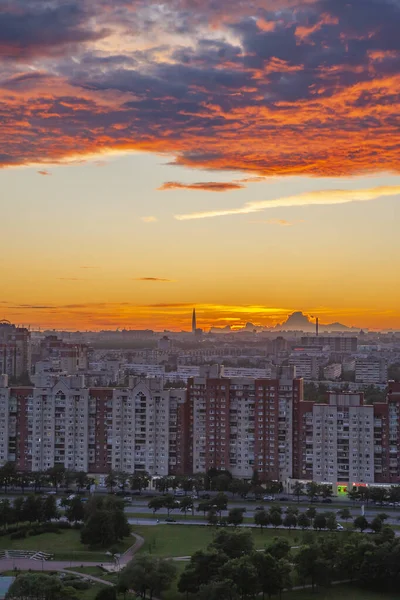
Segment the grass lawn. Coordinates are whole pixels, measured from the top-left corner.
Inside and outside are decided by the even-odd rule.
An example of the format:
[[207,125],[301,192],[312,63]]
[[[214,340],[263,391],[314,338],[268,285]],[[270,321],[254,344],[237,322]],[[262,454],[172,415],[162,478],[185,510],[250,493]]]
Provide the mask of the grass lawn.
[[[313,594],[310,589],[308,590],[284,593],[282,597],[283,600],[367,600],[399,600],[399,594],[387,594],[370,591],[352,586],[347,586],[342,585],[333,587],[326,590],[321,590]],[[179,596],[175,597],[168,600],[178,600]]]
[[[147,552],[157,556],[173,557],[182,556],[191,556],[196,550],[204,549],[211,543],[215,535],[216,529],[208,526],[193,526],[161,524],[157,526],[133,526],[133,531],[145,539],[145,543],[140,552]],[[256,548],[262,548],[275,537],[285,537],[293,542],[294,546],[301,538],[301,533],[292,531],[290,534],[287,530],[277,530],[269,529],[261,532],[261,529],[246,529],[252,534]]]
[[80,573],[84,575],[90,575],[96,577],[105,581],[110,582],[116,584],[119,576],[115,573],[108,573],[99,567],[88,567],[81,567],[66,569],[66,571],[71,571],[75,573]]
[[[0,537],[0,549],[15,550],[32,550],[41,551],[54,554],[55,560],[99,562],[108,562],[109,558],[105,555],[106,550],[102,551],[91,551],[80,542],[80,531],[71,529],[60,530],[60,533],[47,533],[16,540],[11,540],[9,536],[4,536]],[[135,543],[132,537],[126,539],[118,545],[119,551],[122,553]]]

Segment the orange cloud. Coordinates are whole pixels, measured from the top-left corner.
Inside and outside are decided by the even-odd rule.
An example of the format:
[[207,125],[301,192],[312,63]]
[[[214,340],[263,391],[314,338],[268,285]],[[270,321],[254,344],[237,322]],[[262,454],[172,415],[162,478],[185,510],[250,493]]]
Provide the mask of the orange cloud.
[[169,283],[174,281],[174,280],[162,278],[152,277],[143,277],[134,279],[135,281],[150,282],[164,282]]
[[187,184],[176,182],[167,182],[158,188],[159,192],[160,191],[179,189],[184,190],[206,191],[213,192],[224,192],[234,190],[243,189],[245,186],[239,183],[213,182],[203,182],[197,183]]
[[39,170],[38,173],[39,175],[46,176],[50,176],[53,174],[46,170]]

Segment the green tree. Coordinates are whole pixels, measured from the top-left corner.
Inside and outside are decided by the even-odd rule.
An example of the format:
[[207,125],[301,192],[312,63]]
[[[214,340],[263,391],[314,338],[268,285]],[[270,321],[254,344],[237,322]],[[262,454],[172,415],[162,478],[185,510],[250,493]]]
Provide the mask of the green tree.
[[351,512],[348,508],[344,508],[340,510],[338,514],[340,518],[341,519],[345,521],[347,524],[347,522],[352,516]]
[[203,512],[204,518],[205,518],[206,513],[210,511],[212,508],[212,502],[210,501],[203,501],[199,503],[196,510],[199,512]]
[[290,544],[287,539],[283,538],[275,537],[271,543],[266,550],[269,554],[278,560],[285,559],[289,558],[291,548]]
[[61,581],[58,577],[53,576],[42,573],[28,573],[26,574],[22,574],[17,577],[10,587],[7,594],[7,598],[25,600],[60,600],[66,597],[64,594],[65,589]]
[[118,481],[116,472],[111,470],[109,474],[107,476],[105,480],[105,483],[106,487],[109,491],[111,494],[114,490],[115,486],[116,486]]
[[292,494],[297,497],[297,501],[299,504],[300,500],[300,495],[301,497],[304,493],[304,488],[303,484],[298,481],[296,481],[293,487]]
[[300,514],[298,518],[298,526],[302,528],[303,530],[309,528],[311,524],[311,522],[306,513],[300,513]]
[[163,497],[163,507],[166,508],[169,517],[171,511],[177,508],[179,505],[175,499],[171,494],[169,494]]
[[259,510],[255,512],[254,517],[254,523],[259,526],[261,526],[260,527],[262,531],[264,527],[267,527],[270,521],[268,512],[265,510]]
[[213,506],[219,514],[220,518],[221,518],[223,510],[227,510],[228,499],[227,495],[222,493],[218,493],[213,500]]
[[253,598],[258,593],[260,589],[257,571],[250,556],[243,556],[239,558],[232,559],[225,564],[221,569],[220,573],[223,580],[230,580],[235,584],[241,599]]
[[115,533],[112,520],[111,521],[109,511],[98,509],[91,514],[84,524],[84,526],[81,530],[81,542],[92,547],[97,547],[106,548],[117,542],[116,534]]
[[148,508],[152,509],[154,514],[158,511],[162,509],[164,506],[164,498],[159,496],[156,496],[150,500],[148,504]]
[[78,493],[79,492],[83,489],[85,489],[90,485],[91,481],[88,476],[84,471],[79,471],[75,473],[75,480]]
[[317,513],[313,521],[313,525],[314,529],[317,529],[321,531],[321,530],[326,528],[327,524],[325,515],[321,513]]
[[274,528],[276,528],[282,525],[282,518],[281,514],[277,511],[273,510],[269,510],[269,521]]
[[0,469],[0,487],[4,487],[5,494],[7,494],[8,487],[9,487],[17,481],[17,473],[15,463],[11,462],[6,462]]
[[66,515],[69,522],[76,522],[83,521],[85,516],[85,510],[84,505],[80,497],[74,497],[69,503],[69,505],[66,511]]
[[136,473],[132,475],[131,475],[129,479],[130,487],[131,490],[141,492],[148,487],[150,480],[150,476],[146,473]]
[[232,580],[223,580],[221,581],[212,581],[205,585],[200,586],[198,596],[198,600],[239,600],[239,594],[237,588],[235,584]]
[[41,471],[37,471],[32,473],[32,478],[34,486],[34,491],[35,493],[39,492],[44,484],[46,479],[46,475]]
[[196,593],[202,585],[206,585],[210,581],[218,578],[219,571],[222,565],[227,562],[228,558],[223,552],[217,549],[211,547],[206,551],[198,551],[193,554],[188,564],[182,574],[178,583],[178,591],[187,595]]
[[331,512],[329,512],[325,514],[326,522],[326,528],[330,531],[336,531],[338,527],[337,519],[335,514]]
[[39,497],[35,497],[34,495],[30,495],[25,498],[23,506],[22,513],[22,520],[31,523],[39,520],[42,514],[43,516],[42,499]]
[[122,471],[117,471],[115,475],[119,487],[122,492],[124,492],[128,484],[129,478],[129,473]]
[[333,495],[332,485],[322,484],[320,487],[319,492],[320,490],[320,495],[325,499],[331,498]]
[[56,519],[59,515],[57,508],[56,500],[54,496],[48,495],[44,500],[42,504],[42,511],[41,511],[44,521],[51,521],[52,519]]
[[243,523],[245,509],[243,508],[236,507],[231,509],[230,508],[227,519],[228,524],[232,524],[235,528],[236,527]]
[[308,482],[306,486],[306,493],[307,495],[311,501],[315,500],[318,496],[320,492],[320,485],[314,482]]
[[142,598],[146,598],[148,591],[150,600],[155,596],[160,596],[164,591],[168,590],[176,576],[176,566],[172,561],[148,555],[137,555],[126,567],[122,572],[120,576],[120,583],[124,585],[127,589],[133,589],[140,594]]
[[304,583],[310,583],[313,591],[316,584],[325,585],[328,583],[330,569],[328,563],[321,558],[319,547],[315,544],[310,546],[302,546],[295,556],[295,561],[296,569],[300,579]]
[[355,529],[359,529],[361,533],[362,532],[366,529],[367,529],[369,525],[367,519],[363,516],[359,515],[361,516],[356,517],[354,520],[353,524]]
[[317,511],[315,507],[311,506],[306,510],[306,515],[310,520],[312,523],[315,518],[317,514]]
[[371,521],[370,527],[374,532],[375,533],[380,533],[383,527],[383,524],[381,519],[377,516]]
[[209,548],[214,549],[227,556],[229,559],[238,558],[244,555],[249,555],[253,552],[254,546],[253,538],[249,532],[245,531],[227,531],[227,530],[219,530]]
[[22,493],[24,493],[27,486],[28,487],[31,483],[32,479],[30,474],[25,472],[18,472],[16,476],[16,483],[20,488]]
[[0,526],[5,528],[14,521],[14,512],[10,502],[8,499],[0,500]]
[[53,467],[47,470],[46,474],[50,483],[54,486],[56,493],[58,492],[58,489],[63,483],[66,470],[63,465],[58,464]]
[[193,507],[194,507],[193,503],[193,499],[189,497],[184,497],[180,502],[180,511],[184,513],[186,519],[187,514],[188,510],[193,512]]
[[207,516],[207,520],[208,524],[212,526],[216,526],[218,523],[218,515],[215,509],[211,509],[208,513]]
[[104,587],[99,590],[95,597],[95,600],[117,600],[117,592],[115,587],[113,587],[107,586],[109,587]]
[[288,512],[285,516],[283,520],[283,525],[289,529],[289,533],[293,526],[295,528],[297,525],[297,518],[295,514],[291,512]]
[[18,497],[16,498],[15,498],[13,503],[14,515],[15,521],[18,523],[22,522],[24,514],[23,510],[25,499],[22,497]]

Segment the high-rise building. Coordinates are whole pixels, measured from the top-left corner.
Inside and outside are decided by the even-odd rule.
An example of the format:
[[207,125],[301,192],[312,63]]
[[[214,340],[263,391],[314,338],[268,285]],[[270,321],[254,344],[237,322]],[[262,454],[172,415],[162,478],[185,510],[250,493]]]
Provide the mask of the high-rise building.
[[17,327],[6,321],[0,321],[0,375],[5,374],[14,379],[18,379],[24,376],[29,379],[31,371],[31,351],[30,334],[29,329]]
[[253,471],[257,471],[261,479],[284,479],[291,476],[292,466],[293,405],[302,399],[303,388],[301,379],[296,379],[292,369],[286,368],[279,379],[226,378],[218,365],[204,370],[200,377],[192,378],[188,383],[188,400],[191,419],[190,448],[193,464],[193,473],[205,472],[209,469],[228,470],[236,477],[251,478]]
[[380,358],[371,357],[369,358],[357,358],[355,366],[355,382],[370,385],[387,382],[387,364],[385,360]]
[[354,336],[320,336],[322,335],[314,336],[305,336],[301,338],[301,345],[306,347],[311,346],[319,346],[321,347],[328,346],[331,352],[344,353],[352,353],[357,352],[358,344],[358,339]]

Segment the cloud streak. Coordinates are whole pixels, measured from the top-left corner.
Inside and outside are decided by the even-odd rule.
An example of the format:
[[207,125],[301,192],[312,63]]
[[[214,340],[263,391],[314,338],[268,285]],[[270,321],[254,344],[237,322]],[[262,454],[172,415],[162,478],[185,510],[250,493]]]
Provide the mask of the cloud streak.
[[173,280],[164,278],[150,277],[143,277],[139,278],[135,278],[134,281],[147,282],[155,282],[170,283],[175,281]]
[[400,194],[400,186],[382,186],[376,188],[353,190],[322,190],[271,200],[250,202],[239,208],[228,209],[190,213],[186,214],[175,215],[175,219],[182,221],[211,218],[235,215],[244,215],[261,212],[269,209],[328,205],[337,205],[355,202],[366,202],[385,197],[392,197]]
[[245,186],[240,183],[232,182],[233,183],[225,182],[203,182],[188,184],[177,182],[170,181],[165,183],[157,189],[160,191],[180,189],[179,190],[207,191],[210,192],[223,192],[243,189]]

